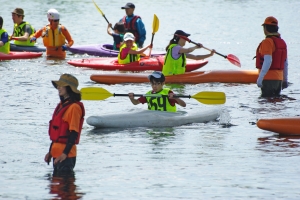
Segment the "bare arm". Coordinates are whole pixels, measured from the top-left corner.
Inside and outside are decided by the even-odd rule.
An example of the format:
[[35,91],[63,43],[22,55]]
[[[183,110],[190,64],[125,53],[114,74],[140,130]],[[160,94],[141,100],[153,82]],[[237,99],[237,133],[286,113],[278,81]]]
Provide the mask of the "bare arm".
[[27,41],[29,37],[29,33],[27,32],[22,36],[18,37],[13,37],[12,35],[11,39],[13,40],[22,41]]
[[169,95],[168,95],[170,99],[175,99],[178,104],[183,107],[186,107],[186,103],[181,99],[180,98],[176,98],[176,95],[173,93],[169,93]]
[[111,36],[112,36],[112,32],[110,31],[110,27],[112,27],[112,25],[113,24],[109,23],[107,29],[107,33]]
[[134,93],[129,93],[128,95],[131,101],[134,105],[140,104],[139,100],[135,99],[134,98]]
[[193,46],[195,47],[185,48],[180,48],[179,52],[180,54],[185,53],[190,53],[194,51],[194,50],[202,47],[197,46]]
[[141,54],[142,53],[149,48],[151,48],[152,45],[150,43],[149,45],[138,50],[134,50],[130,49],[128,53],[131,54]]
[[200,60],[213,56],[215,52],[215,50],[213,49],[210,54],[203,55],[199,55],[187,54],[186,55],[187,58],[196,60]]

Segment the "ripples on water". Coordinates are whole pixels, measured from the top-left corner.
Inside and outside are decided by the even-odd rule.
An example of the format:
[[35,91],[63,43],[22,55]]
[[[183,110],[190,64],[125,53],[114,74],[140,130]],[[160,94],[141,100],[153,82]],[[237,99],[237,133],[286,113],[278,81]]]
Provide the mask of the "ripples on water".
[[[258,44],[263,38],[261,24],[266,16],[273,15],[279,19],[280,32],[288,44],[290,73],[289,77],[290,87],[282,91],[281,98],[259,98],[260,92],[254,84],[232,84],[210,83],[194,85],[172,85],[174,92],[192,95],[203,90],[222,91],[226,93],[227,100],[220,117],[217,121],[169,128],[94,129],[85,123],[83,128],[74,177],[52,177],[52,167],[44,163],[43,159],[50,143],[47,133],[49,120],[58,100],[57,92],[49,80],[57,80],[62,73],[72,73],[79,79],[80,87],[95,86],[104,88],[111,92],[122,93],[145,93],[149,88],[149,84],[102,85],[93,83],[88,77],[92,74],[99,74],[107,72],[71,67],[65,62],[69,59],[91,57],[86,55],[68,55],[66,60],[48,60],[44,57],[32,60],[20,60],[0,62],[1,102],[2,108],[0,112],[0,199],[146,199],[299,199],[299,149],[300,137],[282,137],[270,132],[261,130],[256,127],[257,120],[261,118],[284,116],[299,116],[299,101],[300,97],[298,64],[300,60],[298,43],[300,30],[295,27],[294,20],[298,12],[300,3],[295,1],[192,1],[174,1],[136,1],[136,13],[142,15],[147,31],[147,41],[150,43],[153,14],[157,15],[160,21],[160,27],[154,38],[154,50],[163,51],[174,31],[180,29],[192,34],[190,38],[224,54],[235,54],[241,61],[243,69],[253,69],[254,63],[252,59]],[[97,11],[91,1],[32,1],[24,0],[18,5],[25,9],[26,19],[39,28],[46,24],[46,11],[51,7],[57,8],[62,14],[62,24],[68,28],[74,39],[76,45],[111,42],[111,38],[106,33],[107,23]],[[84,101],[87,117],[112,112],[129,112],[132,108],[145,109],[145,105],[132,106],[128,98],[112,97],[104,101]],[[119,8],[126,3],[114,1],[107,3],[96,2],[113,25],[125,12]],[[209,59],[209,64],[201,70],[225,69],[232,70],[238,69],[218,55]],[[14,1],[6,2],[6,7],[1,14],[4,18],[4,29],[11,30],[11,12],[16,6]],[[180,110],[188,112],[191,108],[200,110],[207,107],[192,99],[186,99],[188,106]],[[206,50],[198,50],[194,53],[205,54]]]

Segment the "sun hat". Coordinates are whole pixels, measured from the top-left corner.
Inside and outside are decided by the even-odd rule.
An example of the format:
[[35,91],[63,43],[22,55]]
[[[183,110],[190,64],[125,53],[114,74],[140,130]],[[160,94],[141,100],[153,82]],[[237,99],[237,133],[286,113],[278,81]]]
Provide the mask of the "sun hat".
[[173,34],[176,35],[181,35],[186,37],[190,36],[190,34],[183,32],[185,31],[179,30],[175,30],[177,31]]
[[134,35],[132,33],[128,32],[126,33],[125,33],[124,37],[124,41],[130,40],[134,41],[135,39]]
[[21,8],[16,8],[12,13],[13,14],[15,14],[19,15],[24,16],[24,10]]
[[134,8],[135,8],[135,5],[132,3],[127,3],[125,6],[121,7],[121,9]]
[[81,93],[80,92],[77,88],[79,84],[77,78],[70,74],[63,74],[59,77],[61,78],[57,81],[52,80],[52,83],[55,88],[57,88],[57,86],[70,86],[70,88],[71,88],[73,92],[77,93]]
[[149,81],[152,75],[154,78],[158,78],[158,79],[163,77],[164,78],[166,77],[161,73],[163,72],[158,71],[154,71],[153,73],[148,76]]
[[262,26],[265,25],[271,25],[278,26],[278,21],[275,17],[271,16],[267,17],[262,25]]

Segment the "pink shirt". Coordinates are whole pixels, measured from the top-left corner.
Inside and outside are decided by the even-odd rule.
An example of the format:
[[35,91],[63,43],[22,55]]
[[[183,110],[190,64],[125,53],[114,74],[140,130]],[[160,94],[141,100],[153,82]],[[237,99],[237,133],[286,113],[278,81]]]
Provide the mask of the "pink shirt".
[[130,48],[125,47],[125,48],[122,49],[120,53],[120,57],[122,60],[126,58],[130,49]]

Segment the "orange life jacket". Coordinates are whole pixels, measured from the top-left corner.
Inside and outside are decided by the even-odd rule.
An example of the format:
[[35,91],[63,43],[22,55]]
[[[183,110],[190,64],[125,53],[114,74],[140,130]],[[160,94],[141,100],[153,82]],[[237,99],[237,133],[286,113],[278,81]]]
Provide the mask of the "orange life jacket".
[[[272,55],[272,63],[270,67],[270,70],[283,70],[284,68],[284,64],[287,58],[287,46],[284,40],[282,39],[278,36],[269,36],[273,41],[275,46],[275,50]],[[260,43],[256,51],[256,68],[261,69],[264,61],[264,57],[259,52],[259,50],[261,43]]]
[[[52,142],[66,143],[70,134],[69,128],[69,124],[62,119],[64,114],[68,108],[73,104],[71,103],[65,103],[61,108],[60,104],[58,104],[53,114],[52,118],[49,122],[49,132],[50,140],[54,141]],[[82,111],[82,117],[80,121],[79,127],[79,131],[77,139],[74,144],[78,144],[80,139],[80,136],[84,119],[85,111],[83,104],[80,102],[75,102],[81,107]]]

